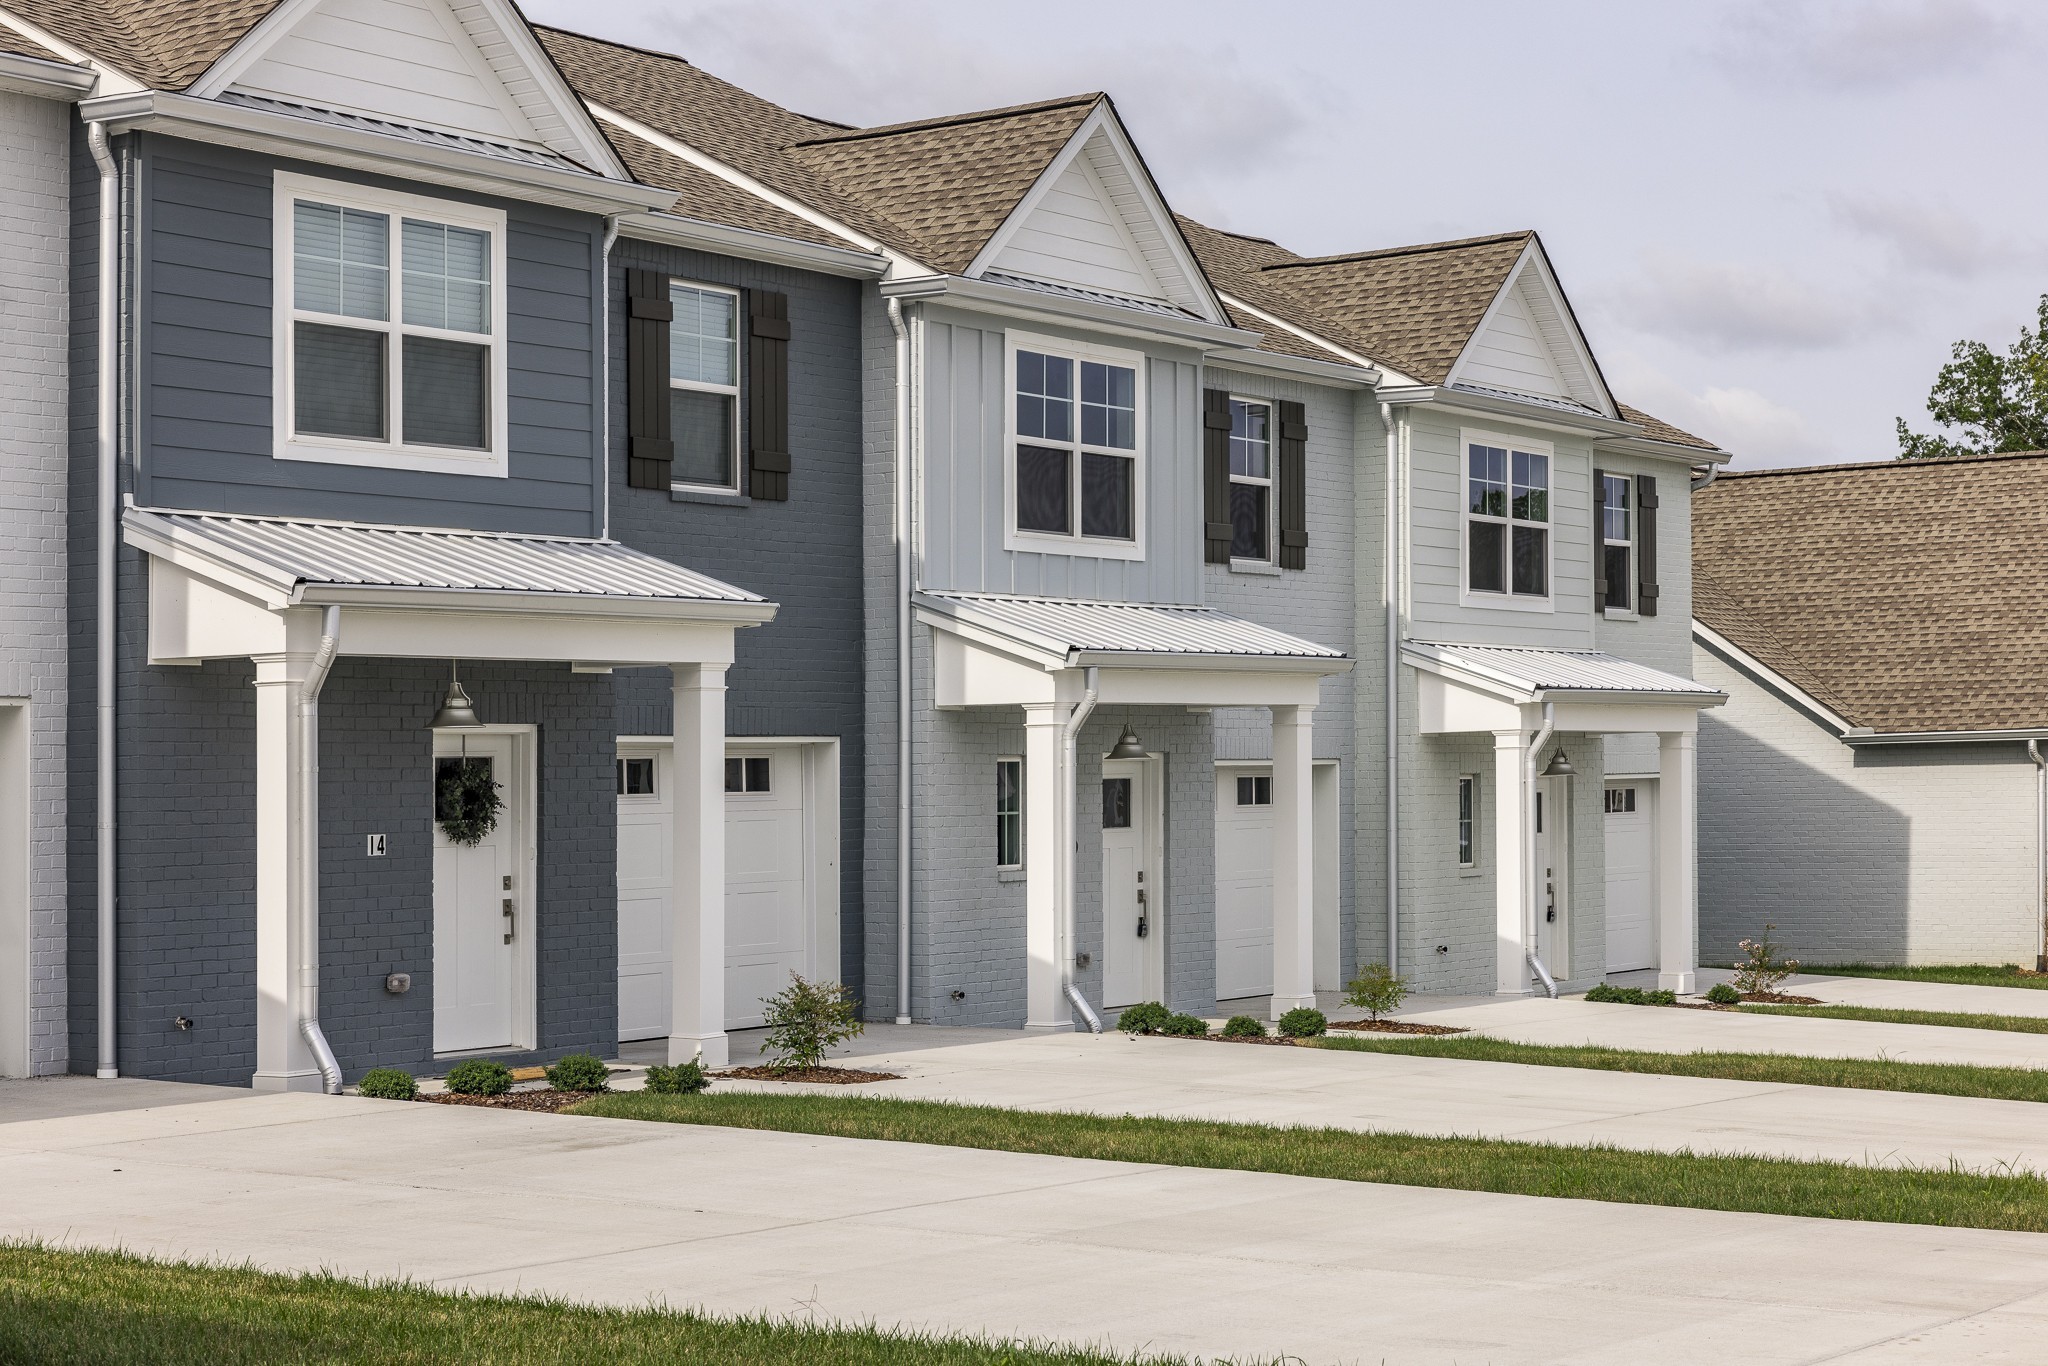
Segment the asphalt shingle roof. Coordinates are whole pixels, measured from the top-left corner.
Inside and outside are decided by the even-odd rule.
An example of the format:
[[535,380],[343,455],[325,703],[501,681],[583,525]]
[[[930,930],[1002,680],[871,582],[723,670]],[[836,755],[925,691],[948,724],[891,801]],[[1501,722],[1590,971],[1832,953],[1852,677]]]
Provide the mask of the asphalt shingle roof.
[[613,125],[599,125],[634,178],[646,184],[676,191],[681,197],[671,211],[682,216],[818,244],[849,247],[847,239],[784,210],[774,204]]
[[244,36],[280,0],[7,0],[10,9],[24,20],[118,68],[148,87],[181,92]]
[[64,58],[11,27],[0,23],[0,52],[29,57],[52,62],[65,62]]

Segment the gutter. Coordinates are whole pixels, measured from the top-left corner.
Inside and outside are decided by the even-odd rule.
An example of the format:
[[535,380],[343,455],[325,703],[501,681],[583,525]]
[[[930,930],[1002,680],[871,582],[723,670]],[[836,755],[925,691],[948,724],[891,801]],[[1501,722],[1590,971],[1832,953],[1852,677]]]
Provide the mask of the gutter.
[[612,310],[609,268],[610,257],[619,234],[622,216],[614,214],[605,218],[605,230],[601,246],[598,279],[600,298],[600,326],[598,350],[600,360],[599,403],[599,424],[602,435],[598,455],[598,482],[602,499],[600,539],[609,539],[611,450],[612,444],[610,363]]
[[1383,386],[1379,391],[1384,402],[1406,406],[1432,405],[1449,409],[1476,412],[1513,421],[1525,426],[1605,437],[1632,437],[1642,430],[1634,424],[1592,413],[1579,413],[1443,385],[1418,385],[1414,386]]
[[885,300],[887,315],[895,335],[895,489],[897,670],[897,1006],[895,1024],[911,1024],[910,941],[912,915],[911,826],[913,817],[911,720],[912,714],[911,570],[910,379],[911,345],[900,302],[894,297]]
[[115,630],[118,496],[119,328],[119,170],[110,151],[106,126],[88,121],[86,139],[99,172],[96,421],[97,470],[96,545],[96,750],[97,1078],[117,1078],[116,983],[116,634]]
[[1845,743],[1854,746],[1898,744],[1946,744],[2035,742],[2048,739],[2048,728],[2034,728],[1970,731],[1879,732],[1866,727],[1849,727],[1842,730],[1840,737]]
[[621,215],[627,235],[639,239],[845,277],[878,278],[885,274],[890,262],[880,253],[813,243],[665,212],[638,212]]
[[298,1026],[321,1072],[325,1094],[338,1095],[342,1089],[342,1072],[319,1024],[320,845],[319,840],[319,741],[318,700],[338,652],[340,607],[329,605],[322,610],[322,633],[309,672],[297,691],[295,713],[298,752],[299,818],[292,833],[297,841],[296,860],[297,974],[300,1006]]
[[1547,995],[1554,999],[1559,995],[1556,983],[1536,952],[1537,914],[1540,902],[1537,890],[1537,825],[1536,804],[1537,758],[1554,731],[1554,702],[1544,701],[1543,720],[1525,755],[1524,768],[1523,864],[1526,883],[1525,958],[1544,986]]
[[1060,904],[1058,910],[1059,960],[1063,994],[1076,1006],[1095,1034],[1102,1031],[1101,1020],[1085,999],[1074,980],[1075,960],[1076,885],[1075,830],[1077,819],[1077,738],[1099,700],[1099,675],[1096,666],[1084,669],[1084,693],[1063,725],[1061,743],[1059,872],[1056,887]]
[[93,71],[68,63],[35,58],[22,54],[0,53],[0,90],[74,102],[84,98],[98,81]]
[[1256,349],[1263,336],[1259,333],[1190,318],[1151,312],[1062,295],[1054,296],[1030,290],[952,275],[932,274],[884,282],[880,288],[885,297],[907,300],[943,300],[1032,319],[1073,325],[1078,322],[1121,335],[1152,339],[1164,337],[1202,346]]

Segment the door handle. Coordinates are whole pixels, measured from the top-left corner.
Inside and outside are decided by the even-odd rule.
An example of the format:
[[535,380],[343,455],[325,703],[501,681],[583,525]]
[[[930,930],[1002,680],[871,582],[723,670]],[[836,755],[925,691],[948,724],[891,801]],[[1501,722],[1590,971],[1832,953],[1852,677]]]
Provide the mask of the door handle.
[[516,926],[516,914],[514,898],[507,897],[502,900],[502,913],[506,921],[502,942],[508,944],[513,942]]

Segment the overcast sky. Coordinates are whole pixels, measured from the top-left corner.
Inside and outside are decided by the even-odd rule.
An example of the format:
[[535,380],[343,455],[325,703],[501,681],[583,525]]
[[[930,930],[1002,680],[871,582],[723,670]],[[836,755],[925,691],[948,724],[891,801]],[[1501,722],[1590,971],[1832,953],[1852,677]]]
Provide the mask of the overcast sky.
[[1221,227],[1270,237],[1303,254],[1335,253],[1530,227],[1539,230],[1617,395],[1733,450],[1738,467],[1893,457],[1895,416],[1924,427],[1926,390],[1957,338],[2009,344],[2048,288],[2048,191],[2039,100],[2048,11],[1998,0],[1838,0],[1834,3],[1650,3],[1616,0],[1214,4],[1209,0],[1037,0],[1026,6],[908,0],[524,0],[532,18],[667,51],[806,114],[865,125],[1102,89],[1110,92],[1174,207]]

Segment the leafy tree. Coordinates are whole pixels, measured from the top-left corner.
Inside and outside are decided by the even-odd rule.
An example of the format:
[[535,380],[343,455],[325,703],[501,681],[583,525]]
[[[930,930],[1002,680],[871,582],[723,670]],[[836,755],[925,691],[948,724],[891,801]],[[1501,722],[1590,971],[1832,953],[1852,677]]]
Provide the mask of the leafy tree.
[[1949,361],[1938,373],[1928,399],[1928,411],[1940,428],[1960,428],[1961,438],[1912,432],[1902,417],[1896,423],[1901,459],[2048,449],[2048,295],[2041,296],[2034,328],[2022,327],[2018,339],[2002,357],[1980,341],[1956,341]]

